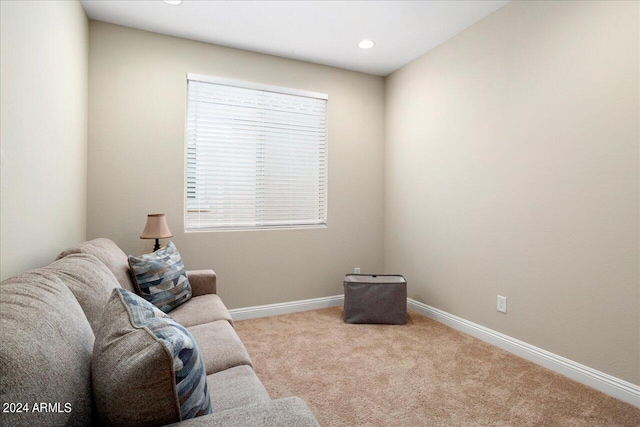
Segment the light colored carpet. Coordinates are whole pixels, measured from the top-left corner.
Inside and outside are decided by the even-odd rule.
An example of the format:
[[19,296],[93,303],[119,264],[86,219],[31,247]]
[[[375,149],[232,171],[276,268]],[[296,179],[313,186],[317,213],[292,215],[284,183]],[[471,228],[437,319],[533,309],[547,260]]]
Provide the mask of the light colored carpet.
[[349,325],[342,322],[342,306],[325,309],[236,322],[236,329],[252,358],[256,371],[272,398],[297,395],[307,402],[323,426],[633,426],[640,426],[640,409],[627,404],[418,314],[411,313],[408,325]]

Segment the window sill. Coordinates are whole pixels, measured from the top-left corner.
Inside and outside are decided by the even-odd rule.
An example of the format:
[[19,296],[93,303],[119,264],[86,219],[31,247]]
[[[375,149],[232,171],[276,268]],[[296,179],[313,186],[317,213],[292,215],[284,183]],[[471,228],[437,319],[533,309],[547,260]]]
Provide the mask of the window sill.
[[232,227],[216,228],[197,230],[190,230],[186,229],[184,230],[185,234],[198,233],[222,232],[245,231],[271,231],[294,230],[322,229],[328,228],[327,224],[320,224],[318,225],[301,225],[279,226],[251,227]]

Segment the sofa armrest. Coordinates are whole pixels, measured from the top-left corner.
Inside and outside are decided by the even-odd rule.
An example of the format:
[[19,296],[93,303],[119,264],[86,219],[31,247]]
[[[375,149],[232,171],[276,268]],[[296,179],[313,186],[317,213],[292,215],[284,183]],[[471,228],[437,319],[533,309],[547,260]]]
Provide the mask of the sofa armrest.
[[216,294],[217,289],[216,278],[216,273],[212,270],[195,270],[191,271],[187,271],[187,276],[192,289],[192,296],[198,296],[208,294]]
[[169,425],[173,427],[246,427],[250,426],[271,427],[321,427],[306,403],[298,397],[287,397],[262,404],[246,406],[227,410],[209,415],[202,416]]

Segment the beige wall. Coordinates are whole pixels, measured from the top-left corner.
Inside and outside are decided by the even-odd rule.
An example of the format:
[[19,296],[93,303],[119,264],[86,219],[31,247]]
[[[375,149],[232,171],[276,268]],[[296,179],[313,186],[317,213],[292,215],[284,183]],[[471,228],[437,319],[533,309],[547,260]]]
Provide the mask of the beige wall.
[[0,181],[1,191],[1,255],[0,279],[6,278],[26,270],[50,263],[60,251],[85,239],[86,223],[87,113],[88,83],[88,20],[79,2],[1,1],[0,5],[1,79],[0,97],[1,147]]
[[[513,2],[387,78],[386,85],[385,221],[385,271],[406,274],[410,297],[636,384],[640,384],[639,169],[639,15],[637,2]],[[496,295],[508,296],[508,314],[496,312]]]
[[[150,243],[139,239],[148,213],[165,213],[176,244],[188,269],[213,268],[219,276],[219,293],[229,308],[249,306],[341,294],[343,276],[357,266],[369,271],[381,271],[383,267],[383,195],[384,79],[379,77],[202,43],[91,21],[90,26],[90,59],[88,237],[109,236],[129,254],[138,254],[150,248]],[[188,72],[321,92],[329,94],[328,114],[329,132],[329,180],[328,229],[312,229],[184,233],[184,157],[186,76]]]

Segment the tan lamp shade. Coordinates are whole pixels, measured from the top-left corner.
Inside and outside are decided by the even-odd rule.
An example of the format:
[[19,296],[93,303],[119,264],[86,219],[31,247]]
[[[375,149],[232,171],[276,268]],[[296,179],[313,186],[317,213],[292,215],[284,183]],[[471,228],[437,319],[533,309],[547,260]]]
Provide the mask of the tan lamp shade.
[[173,236],[167,224],[166,219],[164,214],[149,214],[147,220],[144,230],[140,238],[143,239],[160,239],[169,238]]

